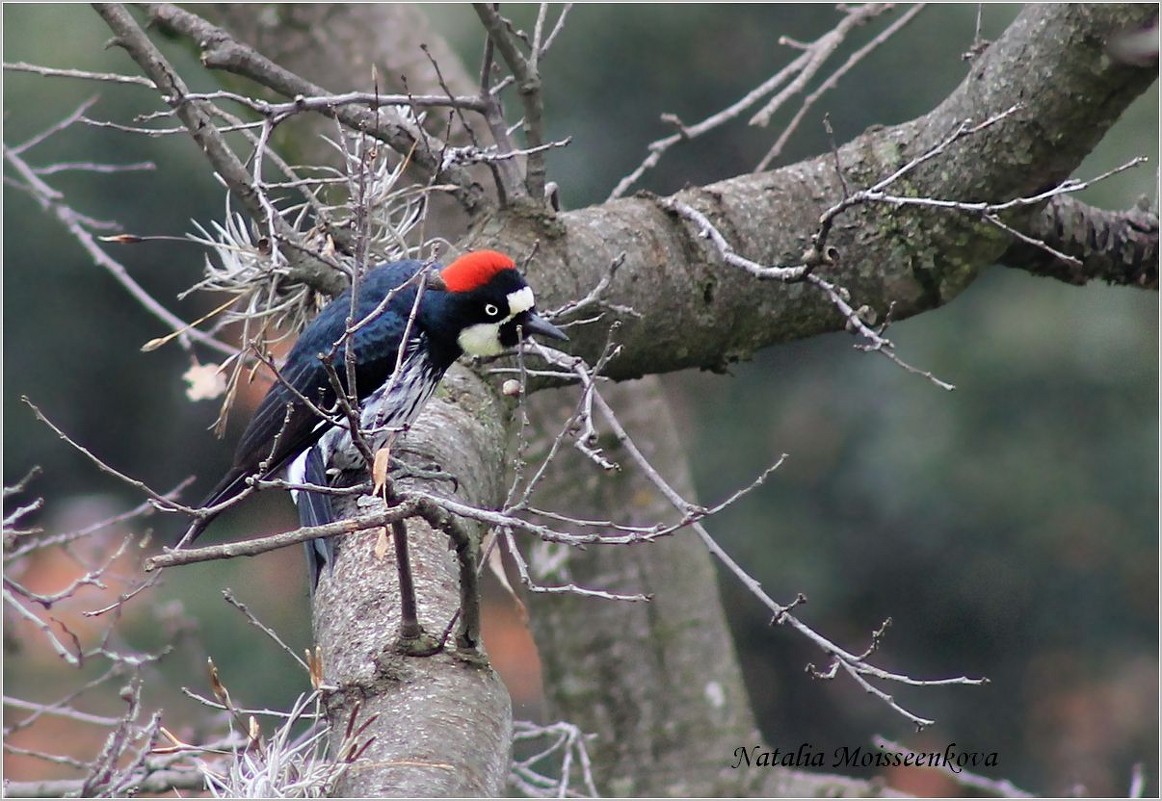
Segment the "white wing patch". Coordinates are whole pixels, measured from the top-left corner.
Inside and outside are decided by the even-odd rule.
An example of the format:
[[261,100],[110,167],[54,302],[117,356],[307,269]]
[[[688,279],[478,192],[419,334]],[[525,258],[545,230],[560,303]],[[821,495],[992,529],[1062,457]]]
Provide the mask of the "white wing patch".
[[[294,484],[301,484],[306,483],[305,479],[306,471],[306,460],[308,449],[299,454],[290,464],[287,469],[287,481]],[[291,493],[293,500],[297,503],[299,494],[299,490],[292,489]]]

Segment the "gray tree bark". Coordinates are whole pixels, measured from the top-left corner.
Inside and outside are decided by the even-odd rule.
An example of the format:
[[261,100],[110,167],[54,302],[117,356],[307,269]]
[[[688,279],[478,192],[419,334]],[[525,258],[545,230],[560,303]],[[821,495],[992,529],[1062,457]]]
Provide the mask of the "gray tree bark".
[[[394,649],[400,623],[399,592],[393,549],[386,544],[387,532],[371,531],[340,540],[333,573],[324,572],[314,598],[315,635],[322,650],[327,683],[339,687],[327,703],[336,746],[354,716],[356,725],[377,716],[362,739],[376,738],[367,751],[351,767],[335,789],[336,795],[364,797],[491,796],[503,794],[508,773],[511,744],[511,703],[503,683],[490,667],[465,660],[451,645],[436,655],[424,657],[403,656]],[[493,394],[469,371],[459,368],[449,372],[436,396],[406,437],[393,446],[394,454],[418,466],[435,463],[459,478],[454,494],[447,480],[425,488],[475,506],[489,506],[503,490],[504,418]],[[420,620],[429,634],[439,637],[452,621],[460,606],[459,572],[446,535],[414,519],[407,529]],[[362,496],[336,508],[336,513],[358,514],[360,508],[382,502]]]
[[[980,122],[1019,103],[1018,111],[990,128],[957,143],[901,180],[894,191],[903,196],[994,202],[1030,195],[1061,183],[1088,154],[1128,105],[1155,82],[1158,70],[1117,64],[1105,53],[1105,42],[1120,32],[1148,23],[1156,12],[1154,5],[1089,5],[1039,4],[1027,6],[1006,32],[974,62],[962,84],[930,114],[896,126],[872,129],[837,150],[848,188],[869,187],[939,143],[965,120]],[[540,296],[552,303],[586,295],[621,254],[626,254],[605,299],[636,310],[640,316],[610,313],[622,326],[617,340],[624,348],[607,370],[617,380],[689,368],[720,370],[768,345],[842,329],[845,321],[812,286],[763,282],[725,263],[692,226],[663,209],[654,197],[635,197],[562,214],[547,222],[515,214],[498,216],[478,225],[470,241],[473,246],[502,245],[519,254],[538,246],[534,278]],[[1011,236],[962,212],[865,204],[839,215],[829,242],[838,250],[838,263],[819,273],[849,290],[856,305],[867,304],[883,318],[891,305],[893,319],[902,319],[949,303],[1010,248]],[[818,228],[820,215],[845,196],[832,153],[774,171],[740,176],[680,192],[675,196],[707,215],[739,253],[763,265],[797,265]],[[607,337],[603,325],[578,330],[569,350],[594,361]],[[1010,220],[1019,229],[1030,224],[1038,209],[1034,206]]]

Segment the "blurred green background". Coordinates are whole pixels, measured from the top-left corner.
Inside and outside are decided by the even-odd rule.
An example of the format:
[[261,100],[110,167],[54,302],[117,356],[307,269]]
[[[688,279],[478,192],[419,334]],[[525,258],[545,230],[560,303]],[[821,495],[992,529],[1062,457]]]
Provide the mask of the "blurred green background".
[[[774,747],[867,745],[876,733],[914,746],[1000,752],[1000,768],[990,774],[1045,793],[1125,794],[1133,763],[1144,761],[1157,793],[1158,713],[1158,295],[1102,286],[1076,288],[993,267],[950,307],[895,325],[890,333],[904,359],[958,385],[950,395],[872,355],[857,353],[844,333],[769,349],[727,377],[691,373],[667,376],[703,502],[719,501],[784,451],[789,461],[763,488],[713,521],[711,529],[776,599],[809,596],[803,619],[855,651],[885,617],[893,619],[878,663],[920,677],[988,675],[986,688],[903,689],[896,693],[906,706],[939,722],[922,735],[848,682],[813,682],[802,669],[822,657],[789,631],[767,627],[768,613],[728,576],[721,586],[759,720]],[[208,434],[217,405],[186,401],[181,376],[190,362],[176,346],[143,355],[141,344],[166,332],[25,195],[6,184],[4,191],[4,471],[8,483],[37,463],[46,470],[35,489],[50,501],[41,522],[50,529],[135,505],[140,501],[37,424],[19,398],[26,394],[70,434],[116,467],[165,491],[195,473],[197,496],[226,464],[231,447]],[[567,209],[599,202],[668,130],[657,117],[668,111],[690,124],[729,104],[794,57],[777,37],[812,40],[835,24],[832,5],[578,6],[544,67],[549,134],[574,140],[548,160]],[[212,653],[232,691],[252,705],[282,705],[305,688],[303,677],[222,603],[217,589],[227,585],[299,650],[311,641],[303,569],[297,551],[170,571],[142,614],[127,621],[126,638],[137,648],[169,639],[182,609],[201,631],[174,655],[153,692],[175,718],[195,709],[173,686],[205,687],[203,646]],[[222,215],[224,195],[185,136],[149,138],[77,125],[25,155],[37,166],[60,161],[154,162],[157,170],[109,175],[76,172],[45,176],[76,209],[132,233],[180,236]],[[841,143],[873,124],[904,122],[930,109],[963,79],[976,22],[975,4],[932,7],[845,78],[805,121],[778,163],[789,163],[827,149],[820,119],[827,112]],[[102,49],[110,34],[87,6],[4,6],[4,60],[94,70],[136,71],[122,52]],[[89,117],[124,122],[160,107],[144,90],[7,72],[4,79],[4,143],[17,145],[99,94]],[[794,103],[765,130],[740,124],[671,151],[637,187],[662,192],[750,170],[797,108]],[[212,299],[175,299],[198,278],[204,255],[193,245],[156,242],[114,250],[136,280],[187,320],[213,307]],[[1089,178],[1132,157],[1158,153],[1158,92],[1155,84],[1075,174]],[[1112,209],[1158,194],[1152,163],[1085,191],[1082,199]],[[475,66],[482,39],[470,8],[431,6],[434,23]],[[74,676],[49,664],[9,659],[4,666],[9,694],[48,675]],[[235,521],[263,519],[272,530],[293,521],[288,502],[276,498],[255,500]],[[191,52],[160,42],[194,88],[211,88]],[[996,39],[1018,7],[986,5],[981,35]],[[883,22],[857,32],[836,63],[882,28]],[[177,521],[155,518],[161,540],[177,535]],[[531,7],[511,7],[517,21],[531,28]]]

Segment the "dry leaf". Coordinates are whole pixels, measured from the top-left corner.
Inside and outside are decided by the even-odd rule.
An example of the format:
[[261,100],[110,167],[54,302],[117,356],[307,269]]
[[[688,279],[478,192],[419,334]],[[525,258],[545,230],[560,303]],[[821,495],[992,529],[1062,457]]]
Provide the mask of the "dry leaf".
[[374,555],[377,560],[383,560],[387,553],[389,545],[389,535],[387,527],[384,527],[380,529],[374,548]]
[[220,306],[184,327],[165,336],[151,340],[141,347],[141,352],[150,352],[162,346],[207,320],[221,313],[235,303],[236,298],[232,298]]
[[514,588],[511,584],[505,570],[499,545],[488,550],[487,561],[488,566],[502,586],[512,598],[518,609],[522,623],[527,624],[529,619],[527,609],[523,602],[518,596]]
[[324,680],[323,660],[321,647],[316,645],[314,649],[309,648],[305,649],[306,660],[308,667],[312,688],[317,691],[322,687]]
[[374,493],[378,494],[382,493],[388,481],[389,463],[390,452],[388,447],[382,447],[375,453],[372,473],[374,485]]
[[217,667],[209,656],[207,659],[211,689],[216,698],[225,706],[230,709],[234,709],[228,692],[223,683],[221,682]]

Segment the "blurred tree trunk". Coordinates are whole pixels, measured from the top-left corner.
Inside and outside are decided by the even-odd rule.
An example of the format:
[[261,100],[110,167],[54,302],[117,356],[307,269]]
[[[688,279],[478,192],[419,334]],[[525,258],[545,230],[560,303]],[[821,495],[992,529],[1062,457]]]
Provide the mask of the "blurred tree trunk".
[[[767,749],[753,715],[718,590],[714,564],[705,546],[688,530],[666,539],[629,548],[596,546],[554,554],[552,575],[533,576],[547,585],[566,581],[619,594],[652,594],[650,603],[630,603],[556,594],[533,594],[530,601],[532,625],[540,652],[551,714],[598,735],[590,748],[598,791],[603,795],[704,797],[877,795],[886,790],[861,781],[778,768],[732,769],[738,747]],[[627,525],[647,527],[675,516],[672,506],[639,470],[626,469],[613,476],[596,476],[597,468],[572,450],[553,463],[541,494],[552,499],[556,510],[584,519],[614,518]],[[636,445],[662,471],[667,482],[688,499],[695,499],[687,458],[659,378],[651,377],[606,388],[603,392]],[[534,430],[548,431],[576,401],[572,393],[540,392],[531,402]],[[629,463],[616,444],[603,449],[607,459]]]

